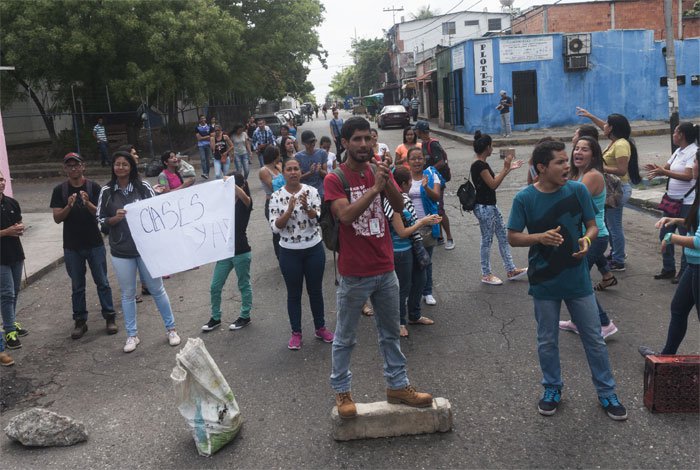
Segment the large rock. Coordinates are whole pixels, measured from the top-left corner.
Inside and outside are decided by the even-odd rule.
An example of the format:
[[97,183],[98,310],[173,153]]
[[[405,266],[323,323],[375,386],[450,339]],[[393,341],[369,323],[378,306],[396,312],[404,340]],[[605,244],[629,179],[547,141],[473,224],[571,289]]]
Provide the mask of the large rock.
[[451,431],[452,425],[452,417],[451,406],[448,400],[444,398],[434,398],[432,406],[424,408],[415,408],[404,405],[394,405],[386,402],[364,403],[357,403],[357,417],[348,419],[340,418],[337,412],[337,406],[332,409],[333,439],[340,441],[408,435]]
[[9,420],[10,421],[4,430],[10,439],[17,441],[26,446],[38,446],[42,447],[57,446],[69,446],[87,440],[88,436],[84,424],[69,417],[59,415],[53,412],[40,408],[33,408]]

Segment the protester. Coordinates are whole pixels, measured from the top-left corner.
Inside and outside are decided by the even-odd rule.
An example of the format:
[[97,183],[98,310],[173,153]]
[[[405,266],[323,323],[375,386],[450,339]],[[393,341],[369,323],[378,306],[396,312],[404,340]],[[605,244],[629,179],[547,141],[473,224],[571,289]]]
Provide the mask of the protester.
[[350,198],[339,177],[331,172],[324,182],[326,199],[331,205],[333,214],[339,221],[339,243],[342,248],[339,253],[338,268],[340,279],[337,291],[337,320],[332,352],[332,371],[330,381],[336,396],[337,411],[341,418],[352,418],[358,413],[351,395],[352,374],[350,370],[351,354],[356,343],[357,327],[362,304],[369,296],[375,309],[375,321],[378,331],[380,352],[383,358],[384,374],[387,384],[387,402],[420,407],[432,406],[431,394],[417,392],[409,382],[406,371],[406,359],[400,349],[399,288],[393,264],[393,252],[388,224],[382,208],[381,197],[386,197],[395,211],[402,211],[403,198],[395,186],[386,163],[379,162],[374,171],[368,164],[373,157],[370,147],[370,123],[362,117],[352,117],[343,124],[341,132],[343,147],[347,148],[347,161],[339,166],[350,188]]
[[416,147],[421,148],[421,144],[418,140],[415,132],[412,127],[406,127],[403,131],[403,143],[398,146],[395,151],[395,156],[394,165],[397,167],[402,166],[407,169],[409,169],[408,159],[407,161],[408,150],[412,147]]
[[100,185],[84,177],[85,166],[82,158],[78,153],[70,152],[64,156],[63,165],[67,180],[54,187],[50,202],[54,221],[58,224],[63,223],[63,249],[66,270],[71,281],[72,294],[71,298],[74,324],[71,339],[80,339],[87,331],[88,311],[86,301],[86,262],[89,266],[94,283],[95,283],[103,317],[106,322],[106,331],[109,336],[118,332],[111,288],[108,279],[106,255],[103,238],[95,218],[100,191]]
[[164,322],[170,346],[180,345],[180,338],[175,329],[175,322],[169,299],[163,285],[162,279],[152,277],[138,252],[127,223],[125,205],[155,196],[154,191],[148,183],[140,180],[133,157],[129,153],[117,151],[113,155],[112,178],[101,190],[97,208],[96,217],[102,226],[109,229],[109,240],[113,266],[120,286],[122,307],[127,333],[127,339],[123,350],[127,353],[134,351],[140,342],[137,333],[137,311],[135,299],[137,271],[151,294]]
[[[278,147],[268,147],[264,152],[264,165],[259,171],[258,175],[266,195],[266,200],[264,210],[265,218],[270,222],[269,211],[271,195],[285,184],[285,179],[281,170],[280,155]],[[273,232],[273,239],[272,237],[274,251],[276,258],[279,259],[279,242],[280,238],[279,234]]]
[[16,318],[16,308],[21,282],[21,278],[25,257],[20,237],[23,236],[26,228],[22,221],[22,215],[19,203],[14,199],[4,194],[6,182],[5,175],[0,171],[0,309],[4,334],[2,336],[4,344],[8,349],[17,349],[22,347],[19,337],[28,335],[28,330],[22,328]]
[[259,118],[257,121],[257,127],[254,132],[252,140],[254,148],[258,155],[259,163],[260,167],[262,168],[264,164],[263,158],[263,154],[266,148],[275,146],[276,143],[274,135],[266,123],[265,119]]
[[[698,146],[696,142],[699,137],[698,126],[688,122],[682,122],[675,128],[672,138],[674,144],[679,146],[668,161],[663,167],[656,164],[648,164],[644,167],[647,171],[648,180],[660,176],[667,176],[666,196],[677,202],[675,207],[679,210],[671,212],[668,207],[662,211],[664,217],[684,219],[689,215],[691,206],[696,198],[695,181],[693,174],[693,167]],[[684,250],[681,254],[680,270],[676,276],[676,269],[674,247],[672,243],[666,243],[666,250],[662,252],[662,269],[660,273],[655,275],[653,279],[672,279],[676,284],[685,269],[687,262]],[[688,233],[684,224],[679,225],[662,225],[659,232],[659,239],[663,240],[667,233],[675,233],[677,227],[679,235],[684,236]]]
[[241,297],[241,308],[239,317],[229,325],[229,330],[238,330],[247,326],[251,323],[250,313],[252,309],[253,295],[250,273],[250,269],[252,257],[252,251],[247,238],[247,229],[252,209],[252,201],[248,184],[243,175],[236,172],[233,176],[236,182],[235,193],[235,251],[233,257],[217,261],[214,270],[210,288],[211,310],[211,319],[202,327],[202,331],[212,331],[221,324],[221,299],[223,287],[231,271],[236,270],[237,284]]
[[298,151],[298,143],[296,142],[297,136],[297,129],[296,124],[293,119],[289,119],[288,121],[287,119],[287,126],[289,131],[289,135],[294,138],[297,149]]
[[[411,176],[411,186],[408,193],[417,214],[417,218],[421,219],[428,215],[439,215],[438,202],[440,198],[440,188],[443,182],[438,172],[432,167],[425,168],[423,154],[420,148],[414,147],[409,150],[408,157]],[[420,297],[410,297],[408,307],[409,315],[416,319],[417,323],[430,324],[422,320],[420,303],[421,297],[427,304],[432,306],[436,305],[437,301],[432,294],[432,264],[426,268],[426,280],[424,285],[414,285],[411,289],[420,289],[421,293]],[[440,233],[439,223],[428,226],[422,227],[420,233],[426,250],[432,259],[433,251]]]
[[331,145],[331,139],[327,136],[322,136],[319,142],[319,147],[327,153],[327,161],[326,166],[327,172],[331,171],[337,167],[337,159],[336,154],[330,151]]
[[210,137],[210,143],[213,154],[215,174],[215,179],[220,179],[228,173],[230,165],[230,158],[229,154],[233,151],[234,145],[228,135],[223,133],[221,126],[215,125],[213,134]]
[[[437,140],[430,137],[430,129],[428,121],[420,121],[416,123],[414,130],[417,136],[422,142],[421,148],[424,158],[424,168],[433,167],[440,173],[443,180],[449,179],[447,176],[450,170],[447,162],[446,153],[441,145]],[[438,244],[444,244],[446,250],[452,250],[456,247],[451,233],[449,219],[446,213],[444,205],[444,192],[447,186],[443,184],[441,189],[440,196],[438,203],[438,213],[442,216],[441,229],[445,229],[446,243],[440,235],[438,238]],[[429,273],[428,280],[430,291],[432,291],[432,279]]]
[[200,156],[201,170],[201,177],[205,179],[209,179],[210,161],[212,158],[212,151],[210,141],[210,137],[213,130],[209,124],[207,124],[205,115],[199,115],[199,121],[195,129],[195,135]]
[[491,285],[502,285],[503,281],[491,273],[490,256],[490,251],[494,234],[497,238],[499,249],[507,275],[509,281],[515,280],[527,274],[527,269],[515,267],[508,242],[506,230],[502,215],[496,203],[496,191],[509,173],[521,167],[525,163],[521,160],[514,160],[514,155],[510,154],[504,159],[504,165],[497,177],[486,160],[493,153],[492,138],[487,134],[483,134],[477,130],[474,135],[473,147],[477,157],[470,167],[471,180],[476,188],[476,203],[474,207],[474,214],[478,220],[481,233],[481,242],[480,249],[482,277],[480,282]]
[[[558,340],[559,331],[558,326],[561,302],[565,303],[579,331],[599,400],[609,417],[615,420],[627,420],[627,412],[617,397],[606,345],[601,335],[601,327],[585,258],[587,252],[598,232],[595,220],[595,208],[591,197],[583,183],[567,180],[569,166],[564,144],[560,142],[546,142],[537,146],[533,152],[532,159],[539,176],[538,182],[522,190],[515,196],[508,225],[509,242],[513,246],[530,247],[528,276],[530,284],[529,293],[533,298],[537,330],[538,352],[543,378],[544,394],[538,405],[539,414],[549,416],[555,413],[561,399],[562,380],[560,366]],[[585,225],[585,234],[581,236],[581,227]],[[522,233],[526,227],[528,234]]]
[[158,176],[158,185],[153,189],[157,193],[167,193],[172,191],[184,189],[194,184],[194,177],[183,177],[180,173],[180,166],[181,162],[179,157],[172,150],[168,150],[161,155],[161,162],[164,168],[162,172]]
[[393,160],[390,153],[389,147],[385,144],[378,141],[378,130],[374,128],[370,128],[370,132],[372,139],[372,148],[374,156],[377,161],[385,161],[390,168],[392,166]]
[[[289,350],[299,350],[302,346],[301,305],[302,288],[305,281],[315,328],[315,337],[327,343],[333,342],[334,335],[325,327],[325,317],[322,285],[325,262],[325,253],[318,221],[320,213],[321,199],[317,190],[313,186],[301,183],[302,172],[300,162],[295,159],[289,159],[283,165],[283,171],[286,183],[282,188],[273,193],[270,200],[269,217],[272,232],[280,235],[279,263],[287,289],[287,307],[292,333],[288,345]],[[309,131],[303,131],[302,140],[308,151],[309,141],[304,135]]]
[[[298,151],[299,149],[298,143],[295,135],[292,135],[291,132],[292,127],[288,124],[280,126],[280,135],[276,139],[276,143],[278,147],[282,148],[282,139],[286,138],[294,143],[295,150]],[[296,128],[294,128],[295,133],[296,135]],[[287,121],[290,122],[292,121]]]
[[301,177],[301,182],[315,188],[322,199],[324,194],[323,185],[323,181],[327,173],[327,164],[328,156],[326,151],[322,149],[316,149],[315,146],[317,141],[314,133],[309,130],[302,131],[301,139],[304,149],[296,154],[295,158],[300,166],[302,172]]
[[610,114],[605,122],[582,108],[576,107],[577,115],[589,118],[596,124],[611,141],[607,148],[603,152],[603,159],[604,163],[603,170],[604,174],[610,174],[619,177],[622,183],[623,196],[620,205],[614,208],[610,207],[606,209],[606,222],[610,235],[610,270],[614,272],[625,271],[625,239],[622,221],[623,207],[630,198],[632,189],[630,183],[637,184],[641,181],[638,166],[638,158],[636,145],[630,140],[631,128],[627,118],[619,114]]
[[234,125],[231,138],[233,145],[235,171],[242,174],[245,180],[247,181],[250,171],[250,156],[252,153],[250,139],[245,131],[245,127],[241,124]]
[[254,132],[257,128],[257,124],[254,116],[250,116],[246,124],[245,129],[246,127],[246,132],[250,140],[252,141],[253,136]]
[[341,129],[344,124],[344,120],[341,118],[339,118],[339,111],[334,107],[332,110],[332,118],[329,123],[330,134],[332,138],[335,142],[336,152],[336,157],[338,158],[339,162],[342,161],[342,153],[344,149],[342,142]]
[[282,159],[281,163],[291,158],[295,158],[297,152],[296,147],[296,141],[290,136],[286,136],[281,139],[280,144],[279,150],[282,155]]
[[109,145],[105,127],[104,124],[103,117],[101,116],[97,118],[97,121],[93,129],[92,134],[95,139],[101,159],[101,166],[106,166],[110,164],[109,157]]
[[511,132],[510,111],[513,105],[513,101],[511,97],[508,96],[506,90],[501,90],[499,94],[500,96],[499,105],[495,108],[499,111],[501,120],[501,132],[502,136],[507,138],[511,136]]
[[[418,220],[412,201],[407,194],[411,187],[411,176],[410,171],[402,167],[397,167],[394,172],[395,181],[401,190],[404,206],[402,212],[394,211],[388,199],[384,199],[384,211],[389,223],[394,253],[394,264],[399,286],[400,337],[408,337],[407,322],[407,305],[419,304],[426,277],[426,271],[414,260],[413,243],[422,243],[422,238],[418,230],[426,226],[440,223],[440,217],[436,214],[428,215]],[[414,324],[433,324],[432,320],[426,317],[408,317],[409,321]],[[414,284],[417,288],[413,289]]]
[[[589,247],[586,257],[589,271],[595,264],[603,276],[603,280],[593,290],[600,290],[617,284],[615,277],[608,269],[604,253],[607,247],[609,233],[604,221],[605,209],[606,189],[602,171],[602,151],[598,143],[593,137],[583,136],[576,141],[571,155],[569,180],[583,183],[591,196],[596,210],[595,220],[598,234]],[[601,336],[605,339],[619,330],[609,318],[596,296],[596,302],[601,325]],[[571,331],[578,334],[577,325],[572,321],[559,321],[559,329]],[[586,231],[582,228],[582,233]]]
[[[679,226],[683,225],[693,235],[683,236],[670,231],[666,233],[661,243],[661,251],[664,252],[667,244],[676,244],[682,247],[687,261],[687,268],[683,271],[671,303],[671,318],[669,323],[666,343],[661,352],[657,353],[648,346],[640,346],[639,351],[643,356],[660,354],[665,355],[675,355],[686,334],[689,315],[694,305],[700,321],[700,198],[696,197],[687,216],[683,219],[666,217],[661,218],[656,224],[656,228],[674,225]],[[696,150],[693,172],[696,194],[700,189],[700,151]]]

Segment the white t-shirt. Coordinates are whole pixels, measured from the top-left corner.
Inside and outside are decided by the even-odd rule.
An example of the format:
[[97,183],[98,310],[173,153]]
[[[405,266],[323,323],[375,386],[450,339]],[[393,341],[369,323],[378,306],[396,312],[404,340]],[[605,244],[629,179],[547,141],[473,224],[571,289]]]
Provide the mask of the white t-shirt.
[[422,178],[419,180],[412,180],[412,184],[409,190],[408,194],[414,206],[417,218],[418,220],[426,216],[421,195]]
[[335,153],[329,152],[327,152],[328,156],[327,163],[327,171],[329,172],[333,169],[333,165],[336,160],[336,156]]
[[[272,193],[269,206],[269,220],[272,232],[280,234],[280,246],[289,249],[304,249],[312,247],[321,242],[321,233],[317,218],[309,219],[306,212],[302,210],[301,205],[298,201],[285,227],[281,229],[277,228],[275,224],[276,219],[286,212],[291,195],[284,186],[278,190]],[[311,186],[302,184],[297,196],[306,193],[309,208],[313,208],[320,215],[321,199],[317,190]]]
[[[697,144],[693,143],[682,149],[677,149],[667,163],[670,163],[670,171],[680,173],[684,173],[687,168],[693,168],[695,161],[695,156],[698,149]],[[669,185],[667,190],[668,196],[674,199],[681,199],[689,190],[695,186],[695,178],[689,181],[685,181],[673,178],[669,178]],[[682,200],[684,205],[691,205],[695,199],[695,190]]]

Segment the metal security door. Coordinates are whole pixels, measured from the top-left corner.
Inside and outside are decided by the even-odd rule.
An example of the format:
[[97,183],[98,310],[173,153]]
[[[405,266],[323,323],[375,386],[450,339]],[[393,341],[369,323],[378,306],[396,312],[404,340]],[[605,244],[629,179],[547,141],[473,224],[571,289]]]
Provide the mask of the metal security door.
[[539,122],[538,113],[537,82],[536,70],[523,71],[512,72],[513,96],[513,114],[514,124],[530,124]]

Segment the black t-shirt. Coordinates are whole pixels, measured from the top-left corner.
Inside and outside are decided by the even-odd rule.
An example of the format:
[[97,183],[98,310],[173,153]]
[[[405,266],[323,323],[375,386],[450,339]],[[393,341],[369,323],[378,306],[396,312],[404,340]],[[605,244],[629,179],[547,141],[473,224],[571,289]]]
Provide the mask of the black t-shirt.
[[[92,248],[103,245],[103,239],[98,227],[96,216],[91,214],[84,204],[79,194],[76,201],[67,217],[63,222],[63,245],[64,249],[78,250]],[[93,205],[97,206],[100,190],[100,186],[95,183],[88,184],[87,180],[84,180],[83,185],[79,187],[74,187],[68,182],[68,190],[66,199],[63,195],[63,183],[54,188],[51,199],[50,207],[62,209],[67,205],[67,198],[73,194],[82,191],[86,191],[90,200]]]
[[[14,264],[25,259],[20,237],[4,236],[0,238],[0,265],[7,265]],[[4,230],[22,221],[21,209],[18,203],[15,199],[3,195],[0,201],[0,229]]]
[[[252,200],[249,207],[245,205],[242,201],[238,200],[236,202],[235,215],[235,251],[234,255],[239,255],[252,251],[248,241],[246,232],[252,209]],[[248,188],[244,186],[244,191],[250,198],[250,192]],[[242,183],[242,177],[240,179]],[[239,182],[237,177],[237,183]]]
[[492,178],[495,176],[493,171],[488,163],[477,159],[471,166],[470,171],[472,183],[474,184],[476,191],[476,203],[484,205],[496,205],[496,192],[485,183],[481,175],[484,169],[488,171]]
[[425,169],[430,166],[435,167],[440,161],[444,160],[444,156],[445,152],[440,143],[436,140],[431,139],[428,141],[423,143],[422,147],[422,152],[425,159],[424,168]]

